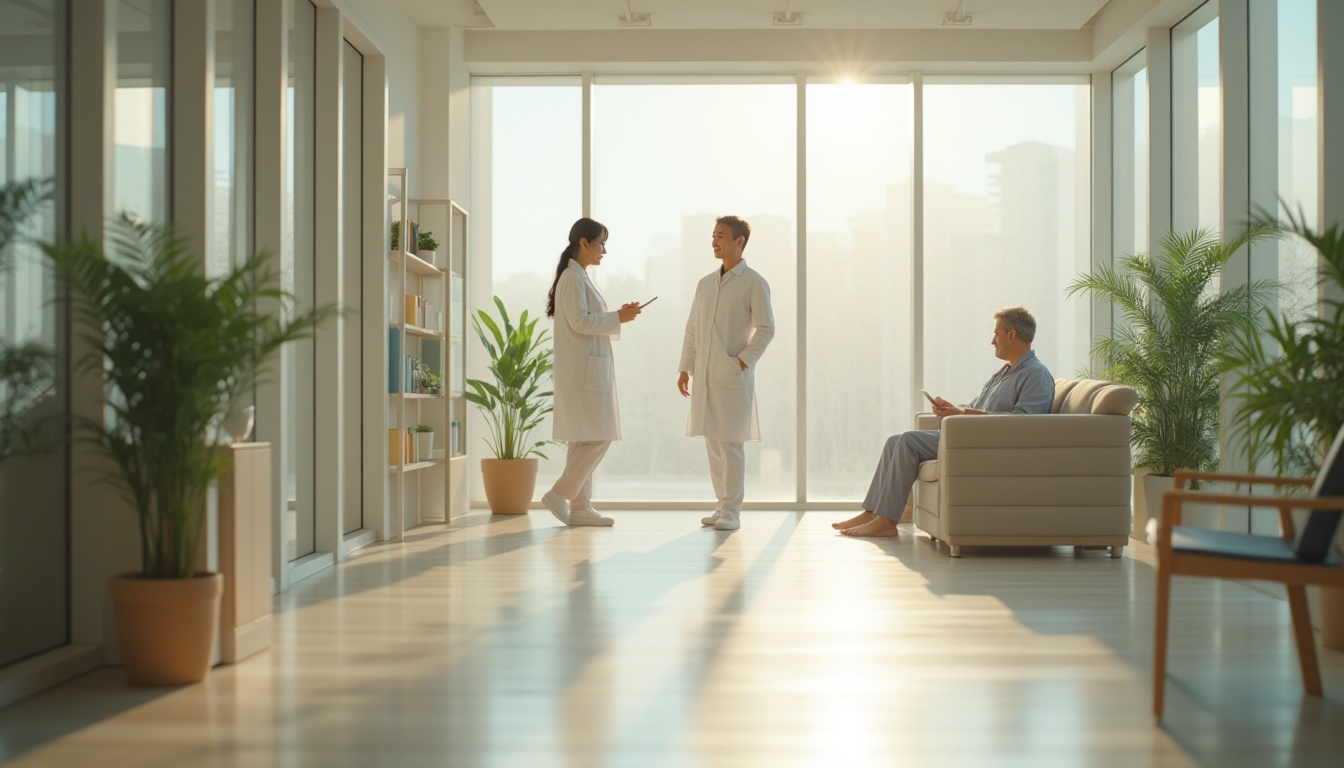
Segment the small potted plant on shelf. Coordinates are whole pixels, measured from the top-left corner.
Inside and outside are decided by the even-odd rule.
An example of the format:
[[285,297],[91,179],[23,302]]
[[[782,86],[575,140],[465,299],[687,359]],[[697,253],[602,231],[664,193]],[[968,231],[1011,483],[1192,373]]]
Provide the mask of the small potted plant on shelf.
[[493,298],[501,318],[498,322],[482,309],[473,316],[473,326],[490,358],[491,381],[467,379],[466,399],[482,412],[491,430],[486,441],[495,459],[482,458],[482,473],[488,502],[493,514],[526,514],[532,500],[539,464],[534,455],[548,458],[540,449],[553,441],[545,440],[530,442],[530,434],[553,409],[552,390],[542,388],[549,380],[553,365],[547,332],[536,328],[537,320],[524,311],[514,327],[501,299]]
[[1111,303],[1121,319],[1111,336],[1094,341],[1091,352],[1105,366],[1098,376],[1133,387],[1138,393],[1131,441],[1135,454],[1135,511],[1131,535],[1144,539],[1148,519],[1157,519],[1162,492],[1173,487],[1173,476],[1176,469],[1208,470],[1218,467],[1221,388],[1218,354],[1236,334],[1259,332],[1259,317],[1275,291],[1273,281],[1251,281],[1222,292],[1217,291],[1222,268],[1235,252],[1266,235],[1260,228],[1224,242],[1209,229],[1165,235],[1156,254],[1125,255],[1114,268],[1107,265],[1075,280],[1067,290],[1068,294],[1086,293]]
[[139,523],[140,570],[112,578],[111,591],[119,646],[130,682],[145,685],[178,685],[201,681],[209,670],[220,609],[221,575],[197,570],[209,488],[225,468],[227,454],[220,445],[221,421],[262,382],[265,364],[285,343],[310,336],[335,310],[327,306],[281,318],[264,310],[293,300],[269,268],[267,254],[255,254],[220,277],[206,277],[201,256],[172,226],[150,225],[124,217],[108,225],[108,250],[94,237],[42,246],[71,295],[87,352],[74,362],[86,372],[100,377],[108,393],[107,414],[77,421],[81,434],[102,458],[105,478],[134,507]]
[[437,256],[437,248],[441,245],[430,231],[423,231],[418,234],[417,241],[417,256],[428,264],[435,265]]
[[442,377],[430,370],[424,370],[422,383],[426,393],[433,395],[437,395],[441,393]]
[[415,443],[415,461],[427,461],[432,458],[434,430],[434,426],[426,423],[420,423],[413,428]]

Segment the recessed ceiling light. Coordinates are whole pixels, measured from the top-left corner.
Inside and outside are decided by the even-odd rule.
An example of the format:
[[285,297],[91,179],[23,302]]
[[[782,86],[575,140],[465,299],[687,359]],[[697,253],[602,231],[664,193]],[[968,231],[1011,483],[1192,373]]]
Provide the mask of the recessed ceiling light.
[[634,12],[627,16],[622,15],[618,17],[618,25],[624,27],[651,27],[651,14],[646,12]]
[[803,14],[799,13],[773,12],[772,17],[774,26],[803,26]]

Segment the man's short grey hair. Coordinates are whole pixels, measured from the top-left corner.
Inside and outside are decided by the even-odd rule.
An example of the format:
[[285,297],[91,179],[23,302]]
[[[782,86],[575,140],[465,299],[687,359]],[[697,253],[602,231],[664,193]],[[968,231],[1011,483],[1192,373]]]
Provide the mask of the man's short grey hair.
[[1029,344],[1033,341],[1037,326],[1035,318],[1027,309],[1021,306],[1013,306],[999,309],[994,315],[994,319],[1000,323],[1005,330],[1011,330],[1016,332],[1019,338]]

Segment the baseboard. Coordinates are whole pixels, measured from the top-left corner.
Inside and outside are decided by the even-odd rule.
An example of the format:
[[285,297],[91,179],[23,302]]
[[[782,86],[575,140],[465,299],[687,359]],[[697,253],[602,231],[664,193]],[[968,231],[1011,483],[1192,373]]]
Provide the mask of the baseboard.
[[266,615],[257,618],[243,625],[235,627],[232,631],[232,646],[228,652],[221,654],[221,663],[230,664],[236,664],[263,650],[270,647],[272,639],[272,616]]
[[79,676],[102,665],[102,647],[95,645],[68,645],[0,670],[0,709],[54,686]]

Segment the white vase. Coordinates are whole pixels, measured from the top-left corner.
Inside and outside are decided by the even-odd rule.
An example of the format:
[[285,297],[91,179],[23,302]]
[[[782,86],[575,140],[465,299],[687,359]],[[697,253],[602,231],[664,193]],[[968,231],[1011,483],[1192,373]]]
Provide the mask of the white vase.
[[433,432],[417,432],[415,435],[415,443],[416,461],[427,461],[431,460],[433,451]]
[[255,420],[255,406],[250,405],[231,412],[226,416],[221,425],[225,433],[229,435],[235,443],[247,442],[252,432]]
[[433,250],[418,250],[416,255],[422,260],[431,265],[435,264],[437,252]]

